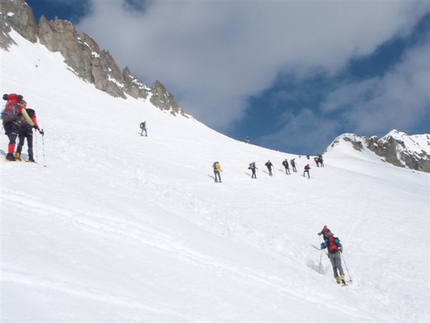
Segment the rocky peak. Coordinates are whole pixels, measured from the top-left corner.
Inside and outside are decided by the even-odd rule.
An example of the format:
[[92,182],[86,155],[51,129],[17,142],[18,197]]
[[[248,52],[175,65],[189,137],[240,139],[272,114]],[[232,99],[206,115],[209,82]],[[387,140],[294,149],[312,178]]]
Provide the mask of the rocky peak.
[[61,53],[71,70],[84,80],[93,84],[96,88],[113,96],[126,99],[128,94],[134,98],[147,98],[151,94],[151,103],[162,110],[167,110],[174,114],[180,113],[185,115],[179,107],[173,95],[167,92],[163,85],[158,81],[150,88],[144,85],[137,77],[132,74],[127,66],[122,72],[109,52],[101,49],[98,45],[89,35],[82,33],[78,34],[74,25],[69,21],[56,18],[50,22],[42,16],[37,26],[32,10],[24,0],[0,0],[0,26],[2,27],[0,35],[0,45],[3,50],[7,50],[14,42],[9,34],[12,29],[31,42],[39,40],[42,45],[46,46],[48,50]]
[[160,108],[161,110],[165,110],[170,111],[174,115],[177,113],[182,113],[182,112],[177,103],[173,95],[168,92],[160,81],[156,81],[151,88],[152,95],[150,99],[151,103],[156,106]]
[[341,140],[345,141],[350,143],[355,150],[362,151],[366,148],[381,158],[385,162],[389,163],[395,166],[402,167],[425,172],[430,173],[430,134],[414,135],[410,136],[402,132],[396,130],[392,130],[386,135],[379,139],[375,136],[368,138],[364,136],[360,136],[349,134],[345,134],[340,136],[332,143],[332,147],[336,145]]
[[1,48],[6,49],[14,42],[8,35],[12,27],[15,30],[25,38],[34,43],[37,41],[36,32],[37,28],[32,10],[24,0],[0,0],[0,16],[1,36],[0,34],[1,42]]

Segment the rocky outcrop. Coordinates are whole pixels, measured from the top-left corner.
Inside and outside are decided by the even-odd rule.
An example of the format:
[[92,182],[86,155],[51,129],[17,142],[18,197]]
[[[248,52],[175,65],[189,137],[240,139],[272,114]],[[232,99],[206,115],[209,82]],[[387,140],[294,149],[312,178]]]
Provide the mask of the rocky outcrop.
[[360,151],[367,149],[374,153],[384,161],[393,165],[396,166],[430,173],[430,134],[415,135],[411,136],[397,130],[393,130],[379,140],[375,135],[369,138],[363,136],[359,136],[352,134],[345,134],[338,137],[331,145],[332,148],[337,145],[342,141],[350,143],[355,150]]
[[78,34],[73,24],[66,20],[56,19],[52,21],[48,21],[43,16],[39,23],[38,35],[41,44],[45,45],[50,51],[59,52],[64,56],[66,62],[76,74],[85,80],[94,84],[96,88],[109,94],[115,97],[119,97],[126,98],[127,90],[131,90],[135,93],[138,92],[142,94],[140,97],[146,98],[147,92],[139,89],[133,90],[136,85],[126,83],[121,72],[110,53],[101,49],[95,41],[89,36],[83,33]]
[[12,28],[24,37],[33,43],[37,41],[37,29],[32,10],[24,0],[12,0],[14,1],[0,0],[0,26],[1,30],[0,35],[0,46],[3,50],[7,50],[11,44],[15,44],[9,34]]
[[156,81],[151,88],[152,95],[150,99],[151,103],[156,106],[160,108],[161,110],[170,111],[170,113],[174,115],[178,113],[182,113],[183,114],[176,101],[173,95],[168,92],[160,81]]
[[132,75],[128,67],[125,67],[122,73],[122,76],[125,83],[125,91],[130,95],[135,98],[139,98],[141,97],[146,98],[151,89],[146,86],[142,83],[139,80],[136,76]]
[[367,139],[367,148],[387,162],[393,165],[426,172],[430,172],[430,156],[429,152],[430,142],[430,135],[417,135],[413,137],[406,135],[405,133],[394,130],[379,140],[376,136]]
[[61,53],[67,64],[73,72],[84,80],[93,84],[98,89],[116,97],[127,98],[127,94],[134,98],[146,98],[151,94],[151,103],[162,110],[169,111],[174,115],[179,114],[185,115],[178,105],[173,95],[167,91],[163,85],[158,81],[150,88],[146,86],[135,76],[131,72],[127,66],[122,72],[108,51],[101,50],[97,43],[89,36],[83,33],[78,34],[74,25],[69,21],[56,18],[50,22],[42,16],[37,26],[32,10],[24,0],[0,0],[1,9],[0,20],[1,27],[0,40],[0,46],[5,50],[15,43],[10,35],[10,31],[13,29],[26,39],[32,42],[40,41],[48,50]]

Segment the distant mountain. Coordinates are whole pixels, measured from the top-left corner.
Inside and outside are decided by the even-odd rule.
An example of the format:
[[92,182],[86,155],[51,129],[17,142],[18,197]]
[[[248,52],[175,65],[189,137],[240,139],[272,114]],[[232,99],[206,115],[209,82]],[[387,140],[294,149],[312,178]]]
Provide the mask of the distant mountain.
[[336,138],[329,147],[335,148],[341,141],[349,142],[353,148],[359,151],[368,150],[379,156],[381,160],[395,166],[402,167],[425,172],[430,173],[430,134],[414,135],[410,136],[402,132],[396,130],[392,130],[386,135],[379,139],[375,136],[368,138],[364,136],[360,136],[353,134],[344,134]]
[[97,43],[88,35],[84,33],[78,34],[74,26],[70,21],[58,19],[51,21],[42,16],[38,25],[35,21],[32,9],[24,0],[0,0],[1,7],[0,24],[2,31],[0,35],[0,47],[6,51],[14,42],[9,33],[12,28],[25,38],[33,43],[38,41],[52,52],[60,52],[73,72],[86,81],[93,84],[98,89],[107,93],[111,96],[125,98],[129,95],[134,98],[149,98],[152,104],[160,109],[169,111],[174,115],[178,113],[186,116],[177,103],[173,95],[167,91],[160,81],[155,81],[151,87],[147,86],[131,73],[127,66],[122,72],[108,51],[101,50]]

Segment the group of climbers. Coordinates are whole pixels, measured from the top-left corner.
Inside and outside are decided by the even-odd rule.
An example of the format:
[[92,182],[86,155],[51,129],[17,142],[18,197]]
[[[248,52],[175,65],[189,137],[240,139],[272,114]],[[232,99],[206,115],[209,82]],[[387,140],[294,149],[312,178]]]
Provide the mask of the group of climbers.
[[[38,124],[35,111],[32,109],[27,108],[27,102],[24,100],[22,95],[12,93],[10,94],[4,94],[2,99],[6,101],[5,107],[1,114],[2,123],[6,134],[9,140],[6,158],[7,161],[22,161],[22,157],[21,154],[25,141],[27,141],[28,149],[28,162],[35,162],[33,151],[33,128],[39,131],[40,134],[44,135],[43,130],[41,130]],[[16,147],[16,139],[20,139]]]
[[[289,165],[291,165],[293,172],[297,172],[295,158],[294,158],[290,160],[290,162],[286,159],[282,161],[282,165],[284,166],[286,174],[291,175],[290,169]],[[220,165],[218,161],[214,162],[212,166],[214,173],[215,182],[221,182],[220,175]],[[254,160],[253,162],[249,163],[248,168],[251,172],[251,178],[256,179],[257,177],[256,172],[258,169]],[[272,168],[275,167],[269,159],[265,164],[266,167],[270,176],[273,176]],[[309,164],[305,164],[304,169],[303,175],[305,178],[306,174],[309,179],[311,174],[309,172],[311,168]],[[322,160],[321,154],[318,158]]]

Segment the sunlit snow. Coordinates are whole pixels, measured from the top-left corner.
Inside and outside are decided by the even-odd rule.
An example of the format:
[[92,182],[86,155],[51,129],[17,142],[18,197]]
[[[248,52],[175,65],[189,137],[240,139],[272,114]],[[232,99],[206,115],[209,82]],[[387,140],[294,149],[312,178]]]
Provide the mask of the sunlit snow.
[[[113,98],[78,78],[65,64],[60,53],[51,53],[43,45],[30,43],[13,31],[11,35],[18,45],[2,52],[2,94],[15,92],[24,95],[29,107],[35,109],[45,136],[36,135],[35,154],[38,164],[1,161],[2,259],[2,318],[4,322],[109,322],[177,321],[342,322],[429,322],[429,174],[396,167],[385,163],[368,151],[359,152],[342,140],[325,154],[325,168],[317,168],[311,158],[266,149],[233,140],[208,128],[191,117],[173,116],[152,106],[149,101]],[[335,283],[328,257],[317,248],[321,241],[317,233],[327,224],[344,245],[343,261],[349,287],[340,287]],[[284,158],[296,159],[298,172],[286,175],[281,164]],[[221,163],[223,183],[214,183],[211,165],[216,160]],[[7,137],[2,133],[0,152],[4,160],[7,149]],[[148,137],[140,137],[139,123],[147,120]],[[257,162],[257,179],[251,179],[248,163]],[[264,164],[269,158],[275,166],[273,177],[269,176]],[[306,162],[312,166],[310,180],[301,176]]]

